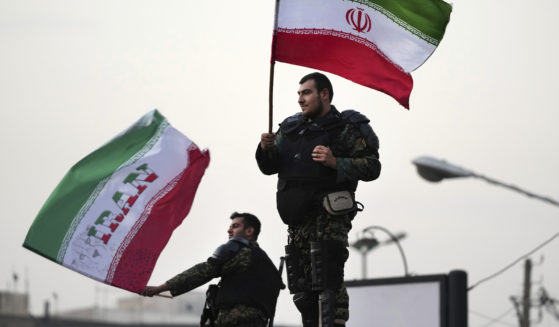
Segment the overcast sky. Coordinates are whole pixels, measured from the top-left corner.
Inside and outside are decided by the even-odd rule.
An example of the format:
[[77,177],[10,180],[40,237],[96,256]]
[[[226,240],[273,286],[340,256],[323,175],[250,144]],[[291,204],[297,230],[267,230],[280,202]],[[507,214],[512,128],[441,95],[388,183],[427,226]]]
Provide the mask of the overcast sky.
[[[2,159],[0,173],[1,187],[0,288],[23,291],[27,279],[33,312],[42,313],[42,303],[58,295],[57,311],[99,304],[100,293],[110,300],[134,294],[97,283],[28,251],[21,246],[31,223],[46,199],[71,166],[155,107],[178,129],[211,154],[211,162],[202,181],[189,215],[174,233],[155,268],[150,283],[158,284],[209,256],[224,241],[231,211],[251,211],[263,220],[260,244],[277,263],[283,251],[287,233],[275,210],[275,177],[261,175],[253,158],[258,140],[268,125],[268,77],[274,1],[60,1],[0,0],[0,94]],[[335,90],[334,104],[340,109],[357,109],[369,117],[380,140],[382,175],[377,181],[360,184],[356,197],[366,208],[356,218],[349,240],[354,241],[360,231],[373,224],[408,235],[402,242],[411,272],[418,275],[443,274],[459,268],[467,271],[470,285],[496,272],[559,232],[559,208],[474,178],[428,183],[419,177],[410,161],[419,156],[430,155],[539,194],[559,199],[559,111],[556,104],[559,49],[559,2],[552,0],[531,3],[515,0],[456,0],[445,37],[430,59],[413,74],[414,82],[409,112],[388,96],[330,74]],[[480,327],[512,308],[510,297],[522,294],[523,260],[509,270],[469,291],[470,327]],[[274,125],[299,110],[296,95],[299,78],[313,70],[280,63],[276,64]],[[542,286],[554,297],[559,298],[559,238],[534,253],[533,283],[534,297]],[[402,260],[396,246],[383,246],[368,254],[368,278],[403,276]],[[286,290],[280,297],[276,323],[296,323],[299,319]],[[346,265],[346,279],[361,279],[361,258],[353,249]],[[517,326],[516,316],[512,310],[493,326]],[[544,314],[541,326],[558,326],[550,315]],[[14,271],[21,277],[15,286],[11,277]],[[388,237],[379,232],[374,234],[382,241]]]

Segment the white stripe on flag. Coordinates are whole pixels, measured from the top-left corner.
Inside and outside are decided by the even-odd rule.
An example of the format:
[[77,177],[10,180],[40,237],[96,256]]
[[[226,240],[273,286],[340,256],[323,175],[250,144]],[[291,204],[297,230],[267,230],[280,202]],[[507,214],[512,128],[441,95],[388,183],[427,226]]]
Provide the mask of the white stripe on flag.
[[[395,21],[396,17],[392,16],[393,20],[386,16],[391,14],[377,5],[375,9],[365,5],[359,5],[352,1],[330,0],[326,7],[323,0],[281,0],[278,17],[278,29],[300,29],[304,30],[319,29],[333,30],[348,33],[373,43],[395,64],[402,68],[406,72],[411,72],[424,63],[437,46],[424,40],[431,39],[401,20]],[[369,32],[357,32],[351,24],[346,21],[346,14],[349,10],[358,8],[363,9],[363,13],[370,16],[372,24]],[[424,36],[422,40],[418,35]]]
[[[62,264],[100,281],[105,281],[112,261],[124,240],[142,215],[147,204],[161,189],[165,187],[175,178],[182,173],[188,162],[188,148],[192,143],[189,139],[168,124],[162,135],[154,146],[138,160],[132,163],[128,162],[128,166],[122,167],[116,171],[105,185],[79,222],[69,242]],[[125,184],[123,182],[129,174],[138,172],[137,167],[147,163],[150,169],[157,173],[157,179],[150,183],[146,183],[147,187],[138,195],[138,189],[129,183]],[[105,217],[109,220],[122,213],[122,206],[127,206],[126,200],[137,195],[136,202],[131,206],[122,221],[118,221],[118,228],[110,232],[110,238],[111,242],[103,243],[102,235],[108,235],[109,226],[100,226],[94,222],[105,212],[110,210],[110,217]],[[122,203],[118,204],[112,199],[117,192],[122,195]],[[99,231],[99,235],[91,236],[92,228]]]

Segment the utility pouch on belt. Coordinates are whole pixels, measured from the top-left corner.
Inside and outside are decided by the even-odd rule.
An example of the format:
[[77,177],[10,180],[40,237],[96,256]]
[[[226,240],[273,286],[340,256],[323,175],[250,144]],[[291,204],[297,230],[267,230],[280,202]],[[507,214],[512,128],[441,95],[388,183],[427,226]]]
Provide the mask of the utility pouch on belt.
[[304,291],[304,284],[305,280],[304,277],[304,272],[300,264],[301,262],[301,255],[298,249],[293,244],[289,244],[285,246],[285,252],[286,254],[285,259],[287,274],[288,287],[291,294],[293,294]]
[[310,242],[311,270],[312,283],[311,286],[313,291],[334,290],[338,290],[344,281],[344,263],[348,257],[348,251],[345,246],[345,244],[339,241],[329,240],[324,240],[317,242]]
[[323,258],[325,248],[323,249],[320,242],[310,242],[311,252],[310,251],[311,258],[311,272],[312,282],[311,287],[313,291],[320,291],[324,290],[324,275],[326,272],[324,265]]
[[326,194],[323,199],[323,206],[325,210],[329,213],[333,215],[341,215],[356,211],[357,209],[356,204],[350,191],[339,191]]
[[202,314],[200,322],[200,326],[215,326],[215,321],[217,317],[219,309],[215,307],[215,302],[219,288],[219,286],[215,284],[210,284],[206,293],[206,300]]

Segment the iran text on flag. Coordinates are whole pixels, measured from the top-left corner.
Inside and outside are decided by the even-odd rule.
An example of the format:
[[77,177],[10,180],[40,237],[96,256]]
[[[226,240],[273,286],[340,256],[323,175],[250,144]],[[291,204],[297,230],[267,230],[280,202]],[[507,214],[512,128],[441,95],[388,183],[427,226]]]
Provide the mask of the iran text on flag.
[[167,243],[174,229],[180,224],[190,210],[199,183],[210,161],[209,150],[201,151],[191,140],[171,126],[158,111],[154,110],[145,115],[128,129],[74,165],[55,189],[41,209],[31,226],[24,242],[24,247],[64,266],[99,281],[138,293],[145,287],[160,253]]
[[441,0],[279,0],[276,15],[275,37],[272,50],[272,60],[309,67],[333,73],[365,86],[381,91],[395,98],[403,106],[409,109],[409,98],[413,85],[410,73],[426,61],[441,41],[450,18],[451,5]]

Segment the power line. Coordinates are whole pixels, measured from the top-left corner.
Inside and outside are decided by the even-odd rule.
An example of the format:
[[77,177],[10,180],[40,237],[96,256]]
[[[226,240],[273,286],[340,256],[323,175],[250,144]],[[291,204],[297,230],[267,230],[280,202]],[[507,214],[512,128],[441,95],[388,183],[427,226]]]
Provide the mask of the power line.
[[516,325],[509,323],[501,321],[502,318],[509,314],[510,314],[510,312],[514,310],[514,307],[512,307],[497,317],[495,318],[490,317],[481,313],[470,310],[468,311],[471,313],[479,316],[486,319],[490,320],[489,322],[479,327],[487,327],[492,325],[496,323],[502,324],[503,325],[516,327]]
[[482,279],[473,285],[468,288],[468,292],[469,291],[476,287],[480,284],[489,280],[501,274],[515,265],[519,262],[523,260],[531,255],[552,241],[556,238],[559,237],[559,233],[557,233],[554,235],[549,239],[539,245],[535,248],[503,268],[495,273],[487,277]]

